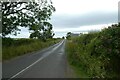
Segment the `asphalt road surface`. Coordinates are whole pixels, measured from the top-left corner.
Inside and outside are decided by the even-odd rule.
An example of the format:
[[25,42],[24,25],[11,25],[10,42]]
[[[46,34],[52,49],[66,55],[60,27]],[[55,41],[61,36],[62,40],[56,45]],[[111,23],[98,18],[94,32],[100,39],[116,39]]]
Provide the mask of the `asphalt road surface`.
[[69,66],[67,62],[65,51],[64,48],[65,50],[65,40],[63,40],[58,43],[54,45],[40,51],[35,52],[27,54],[24,55],[13,59],[5,62],[3,62],[2,67],[2,78],[10,78],[8,79],[17,78],[63,78],[74,77],[72,76],[73,72],[72,74],[73,71],[69,68]]

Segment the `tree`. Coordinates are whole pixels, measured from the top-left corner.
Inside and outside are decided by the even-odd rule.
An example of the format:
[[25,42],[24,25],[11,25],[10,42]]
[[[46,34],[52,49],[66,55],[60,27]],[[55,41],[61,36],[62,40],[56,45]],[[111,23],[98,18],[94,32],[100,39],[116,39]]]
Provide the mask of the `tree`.
[[[36,38],[44,37],[42,36],[44,32],[48,32],[45,34],[51,33],[52,35],[52,25],[47,21],[51,18],[50,17],[55,10],[56,9],[52,6],[52,2],[47,0],[38,0],[38,2],[32,2],[34,1],[26,2],[2,2],[2,36],[4,37],[9,34],[12,34],[17,35],[17,31],[20,31],[19,27],[28,27],[31,33],[30,37],[33,38],[38,37]],[[47,27],[47,29],[44,28]]]
[[46,24],[43,24],[47,26],[43,27],[41,31],[39,29],[33,30],[35,31],[31,33],[30,38],[36,38],[41,39],[45,41],[47,40],[45,39],[52,38],[53,38],[54,34],[55,35],[52,30],[52,25],[50,23],[46,22],[43,22]]
[[68,31],[66,38],[69,39],[71,38],[71,34],[73,33],[69,32]]
[[62,38],[63,39],[65,39],[64,35]]

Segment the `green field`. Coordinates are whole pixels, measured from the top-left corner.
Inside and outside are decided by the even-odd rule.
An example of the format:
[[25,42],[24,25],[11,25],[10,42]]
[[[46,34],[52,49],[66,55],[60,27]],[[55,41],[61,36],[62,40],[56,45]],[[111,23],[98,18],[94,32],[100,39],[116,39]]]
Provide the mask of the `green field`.
[[7,38],[3,38],[2,41],[2,56],[3,60],[2,58],[3,61],[6,60],[19,56],[20,56],[24,54],[39,50],[40,50],[47,47],[52,45],[60,41],[60,39],[50,39],[45,42],[41,40],[37,39],[15,39]]
[[75,69],[75,70],[79,76],[80,77],[100,78],[120,78],[120,67],[119,69],[120,63],[119,65],[120,59],[120,24],[115,24],[117,25],[112,25],[107,28],[102,30],[103,31],[95,32],[91,32],[87,34],[82,34],[78,37],[70,38],[72,39],[67,40],[66,49],[67,54],[69,62]]

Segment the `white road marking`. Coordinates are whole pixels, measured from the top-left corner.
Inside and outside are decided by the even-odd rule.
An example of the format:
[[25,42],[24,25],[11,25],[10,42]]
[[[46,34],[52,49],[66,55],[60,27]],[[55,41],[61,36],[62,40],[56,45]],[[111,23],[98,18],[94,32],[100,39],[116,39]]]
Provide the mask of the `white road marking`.
[[57,47],[53,48],[51,52],[48,52],[47,55],[45,55],[40,58],[36,61],[30,65],[19,72],[13,76],[9,79],[7,80],[10,80],[14,78],[25,71],[26,70],[33,66],[40,61],[46,57],[55,50],[65,41],[62,41]]

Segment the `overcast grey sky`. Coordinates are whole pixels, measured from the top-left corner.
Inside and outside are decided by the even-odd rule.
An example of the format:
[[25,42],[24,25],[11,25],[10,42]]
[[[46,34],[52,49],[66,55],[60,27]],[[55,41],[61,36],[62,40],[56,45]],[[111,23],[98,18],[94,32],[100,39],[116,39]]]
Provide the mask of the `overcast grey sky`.
[[[99,30],[112,24],[113,23],[117,23],[118,21],[118,1],[120,0],[52,0],[53,2],[54,7],[55,5],[56,11],[51,17],[51,21],[49,22],[51,22],[53,26],[53,30],[55,33],[55,37],[60,37],[65,36],[68,31],[70,31],[74,33],[86,32],[92,30]],[[21,34],[16,37],[27,37],[29,36],[29,32],[25,29],[22,29],[22,30]]]

